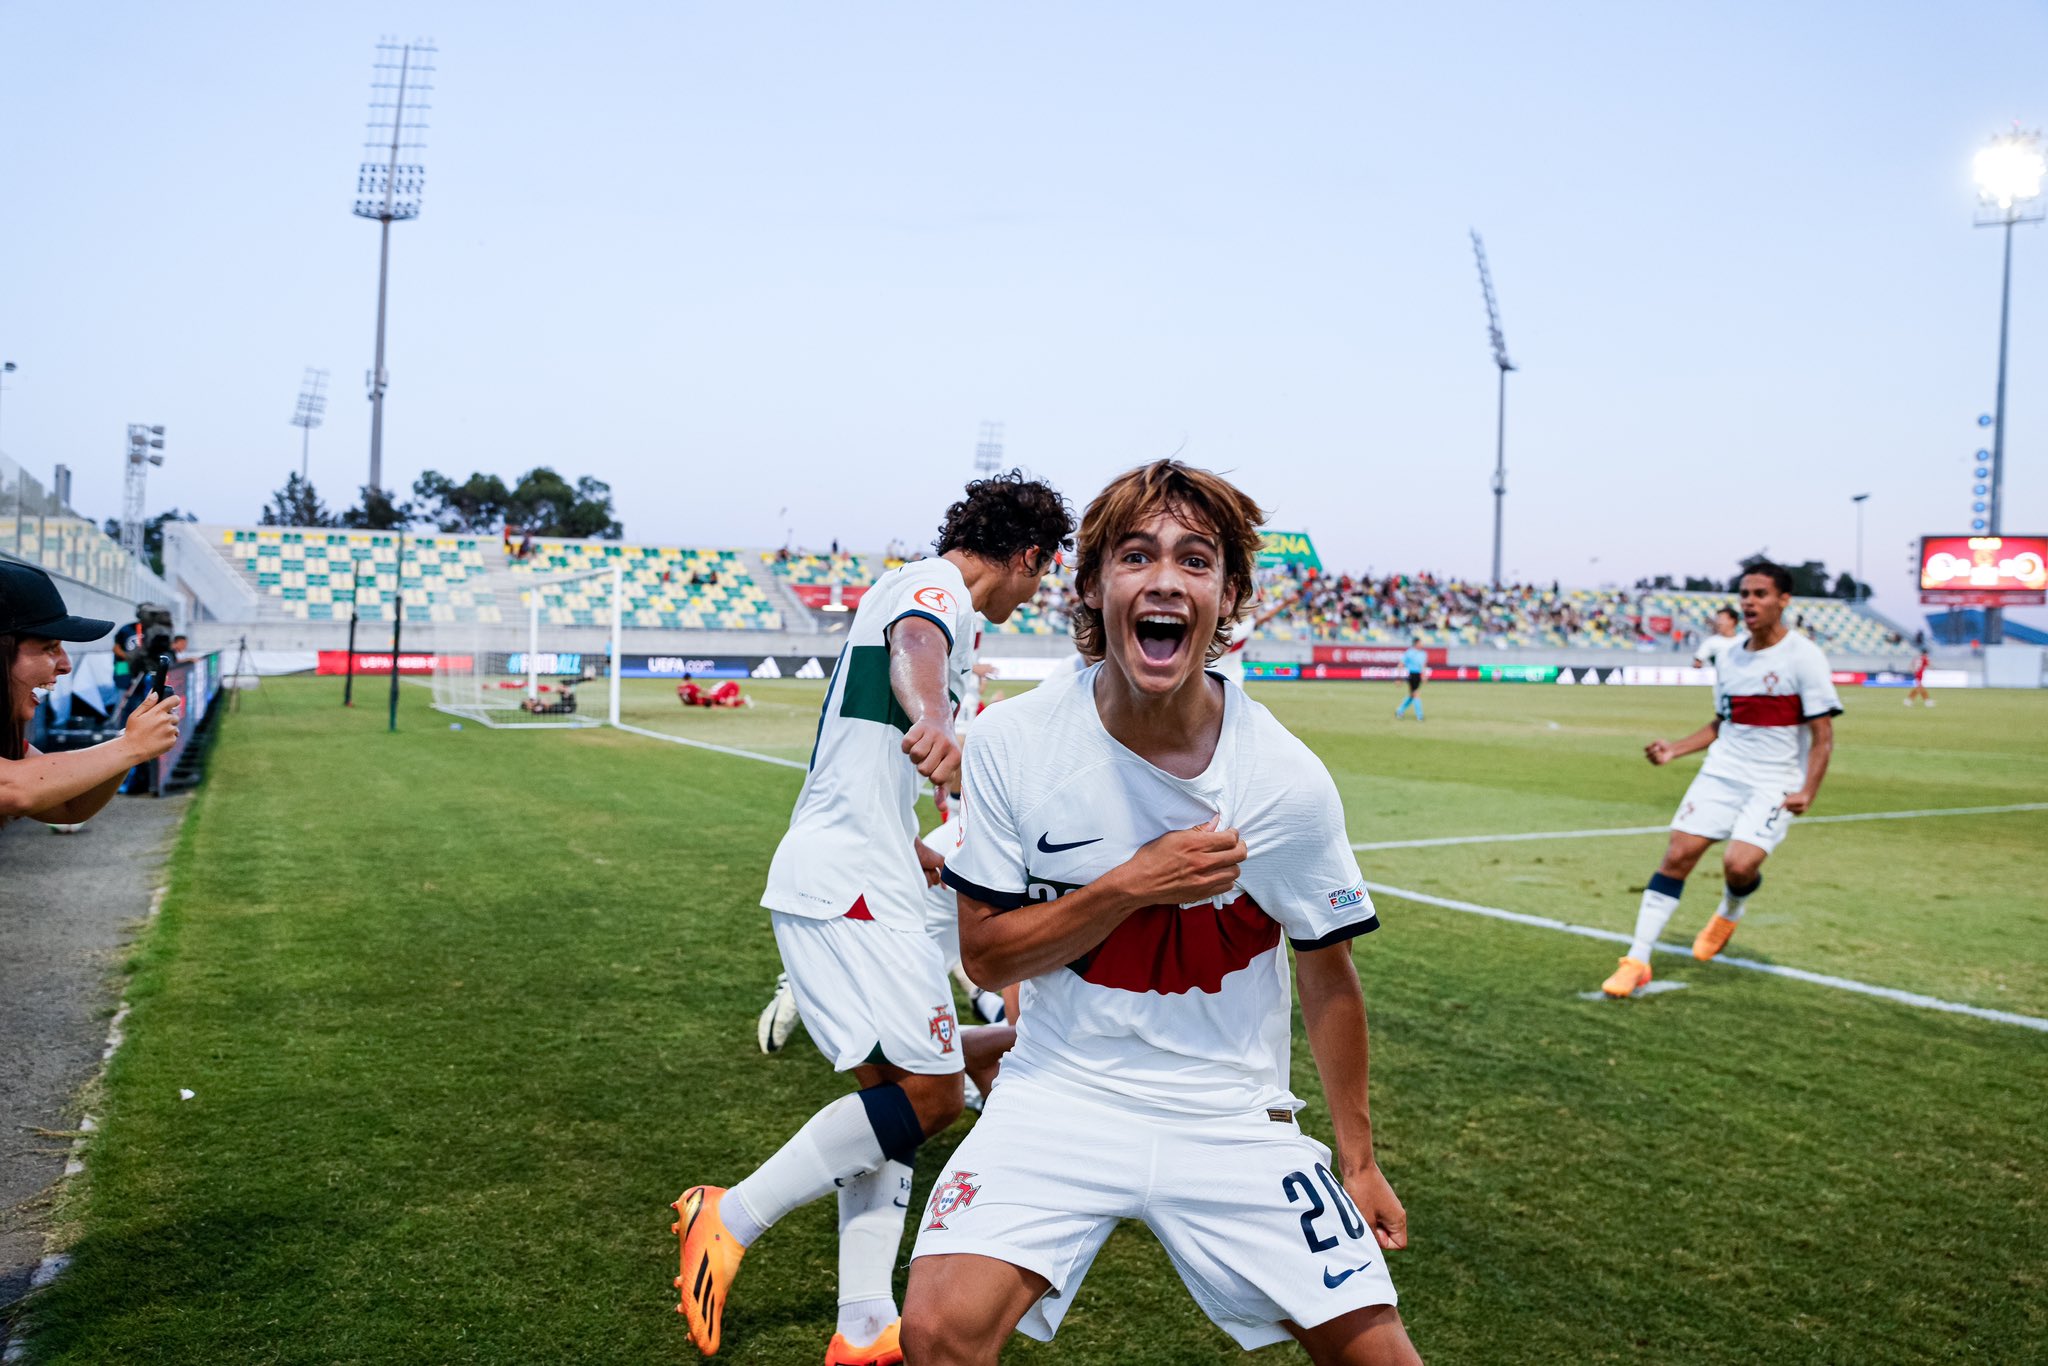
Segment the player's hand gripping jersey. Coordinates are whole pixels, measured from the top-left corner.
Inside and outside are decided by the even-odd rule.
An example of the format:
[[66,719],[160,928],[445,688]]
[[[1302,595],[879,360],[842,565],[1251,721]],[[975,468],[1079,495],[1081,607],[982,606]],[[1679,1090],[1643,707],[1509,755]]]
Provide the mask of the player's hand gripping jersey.
[[919,776],[900,746],[911,724],[890,687],[889,637],[897,622],[918,616],[942,628],[949,642],[948,687],[957,700],[974,662],[973,609],[959,568],[941,556],[906,564],[885,574],[862,596],[830,682],[811,763],[787,831],[774,855],[761,904],[772,910],[817,919],[845,916],[861,900],[871,918],[898,930],[923,931],[927,886],[914,850]]
[[1720,727],[1699,775],[1718,778],[1743,786],[1780,792],[1796,791],[1805,783],[1805,764],[1811,739],[1804,723],[1842,713],[1828,662],[1818,646],[1797,631],[1788,631],[1778,643],[1762,650],[1750,650],[1747,640],[1723,651],[1716,662],[1715,698]]
[[1184,1115],[1215,1116],[1300,1108],[1289,1087],[1290,990],[1283,934],[1298,947],[1322,947],[1376,928],[1375,914],[1349,844],[1335,787],[1320,761],[1259,704],[1228,683],[1222,732],[1210,767],[1198,779],[1177,779],[1145,761],[1106,732],[1093,700],[1098,665],[987,710],[966,752],[964,842],[945,868],[946,881],[971,897],[1006,910],[1082,888],[1164,833],[1216,818],[1239,829],[1249,851],[1238,882],[1224,905],[1154,906],[1134,912],[1083,960],[1024,982],[1018,1041],[1003,1063],[1004,1080],[1029,1078],[1125,1107]]

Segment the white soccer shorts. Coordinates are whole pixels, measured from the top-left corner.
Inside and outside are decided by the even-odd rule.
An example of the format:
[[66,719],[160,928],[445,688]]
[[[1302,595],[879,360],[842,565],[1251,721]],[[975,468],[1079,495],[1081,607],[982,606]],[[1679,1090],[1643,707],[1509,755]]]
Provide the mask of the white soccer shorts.
[[960,1253],[992,1257],[1043,1275],[1051,1288],[1021,1319],[1020,1332],[1050,1342],[1102,1244],[1120,1219],[1141,1219],[1161,1242],[1203,1312],[1247,1350],[1290,1339],[1282,1320],[1311,1328],[1351,1311],[1398,1300],[1381,1250],[1330,1166],[1330,1149],[1299,1131],[1291,1116],[1277,1121],[1264,1111],[1221,1119],[1152,1116],[1096,1102],[1031,1079],[1004,1077],[972,1132],[945,1164],[922,1214],[913,1258]]
[[1749,844],[1770,854],[1782,840],[1795,818],[1783,808],[1783,798],[1789,790],[1775,786],[1751,787],[1719,776],[1696,775],[1671,823],[1671,829],[1715,840],[1733,840]]
[[814,919],[774,911],[771,916],[775,937],[808,1034],[837,1071],[846,1071],[866,1063],[887,1063],[913,1073],[943,1075],[964,1070],[959,1030],[947,968],[932,937],[923,931],[899,931],[872,920]]

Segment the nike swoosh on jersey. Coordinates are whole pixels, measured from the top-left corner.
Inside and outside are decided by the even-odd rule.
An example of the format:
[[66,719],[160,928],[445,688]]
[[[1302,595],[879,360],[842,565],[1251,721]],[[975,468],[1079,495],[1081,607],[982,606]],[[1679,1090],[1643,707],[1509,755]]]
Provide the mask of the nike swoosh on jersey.
[[1325,1286],[1332,1289],[1339,1287],[1351,1276],[1373,1264],[1369,1261],[1359,1266],[1346,1270],[1334,1277],[1329,1269],[1324,1269],[1323,1278]]
[[1044,853],[1056,853],[1081,847],[1101,841],[1102,837],[1065,843],[1055,844],[1049,842],[1049,833],[1042,833],[1037,842],[1037,848]]

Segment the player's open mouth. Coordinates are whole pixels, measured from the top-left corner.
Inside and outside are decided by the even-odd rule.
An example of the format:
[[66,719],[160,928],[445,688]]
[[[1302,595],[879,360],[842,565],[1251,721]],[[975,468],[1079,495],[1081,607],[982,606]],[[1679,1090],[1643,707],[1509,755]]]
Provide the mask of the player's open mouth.
[[1145,613],[1138,617],[1133,628],[1139,651],[1146,662],[1157,665],[1171,664],[1188,632],[1188,624],[1185,618],[1169,613]]

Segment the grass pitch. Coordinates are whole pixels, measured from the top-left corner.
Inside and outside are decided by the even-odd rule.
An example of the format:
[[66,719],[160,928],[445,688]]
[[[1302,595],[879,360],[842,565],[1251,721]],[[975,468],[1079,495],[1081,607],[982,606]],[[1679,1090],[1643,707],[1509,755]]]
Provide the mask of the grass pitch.
[[[231,720],[180,844],[163,915],[136,951],[127,1043],[110,1068],[102,1129],[66,1214],[79,1230],[71,1270],[36,1302],[32,1360],[55,1362],[612,1362],[695,1359],[673,1309],[668,1202],[689,1182],[735,1180],[842,1087],[802,1040],[774,1059],[755,1052],[751,1025],[777,964],[757,895],[799,777],[789,770],[610,732],[455,732],[409,687],[397,736],[377,710],[341,711],[338,684],[272,682]],[[1685,960],[1656,963],[1689,989],[1626,1003],[1583,1002],[1618,952],[1600,943],[1381,897],[1382,930],[1357,948],[1374,1024],[1374,1107],[1381,1159],[1408,1207],[1414,1246],[1391,1261],[1414,1339],[1433,1361],[2015,1361],[2048,1359],[2048,1280],[2041,1249],[2048,1041],[2040,1034]],[[1299,683],[1258,691],[1332,766],[1359,840],[1662,824],[1692,771],[1650,770],[1641,742],[1693,729],[1706,710],[1694,691],[1437,686],[1425,724],[1392,721],[1393,689]],[[2048,915],[2039,896],[2048,813],[1797,828],[1772,862],[1736,945],[1746,955],[2024,1013],[2048,1014]],[[1952,692],[1929,714],[1875,691],[1851,695],[1821,813],[2033,801],[2048,763],[2048,698]],[[1662,838],[1636,836],[1362,853],[1374,881],[1624,930]],[[1016,1344],[1017,1362],[1184,1363],[1233,1359],[1142,1228],[1112,1238],[1053,1347]],[[796,1213],[755,1248],[734,1293],[721,1361],[782,1364],[818,1361],[832,1324],[834,1242],[830,1201]],[[682,714],[661,685],[628,685],[628,720],[799,760],[808,754],[821,684],[756,685],[750,711]],[[1716,866],[1707,860],[1668,937],[1683,940],[1711,909]],[[1328,1135],[1303,1046],[1295,1061],[1309,1129]],[[918,1194],[927,1190],[959,1130],[921,1153]]]

